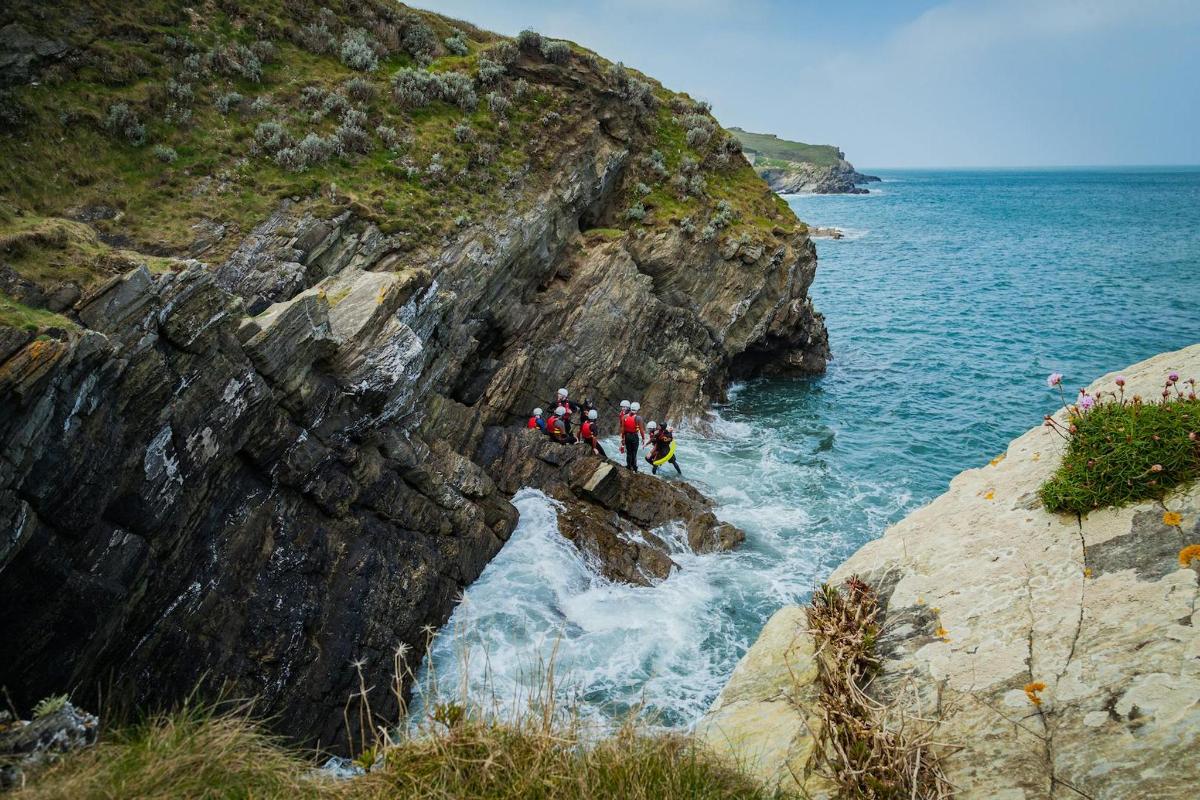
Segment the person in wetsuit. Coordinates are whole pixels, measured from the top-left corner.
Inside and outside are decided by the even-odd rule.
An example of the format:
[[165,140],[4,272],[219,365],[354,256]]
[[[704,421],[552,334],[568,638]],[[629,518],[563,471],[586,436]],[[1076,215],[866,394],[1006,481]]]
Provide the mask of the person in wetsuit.
[[546,429],[546,421],[543,415],[543,409],[539,408],[535,408],[532,415],[529,419],[527,425],[527,429],[535,429],[544,433]]
[[591,446],[593,453],[603,458],[608,458],[600,442],[597,424],[598,411],[593,408],[587,412],[587,418],[581,427],[580,432],[580,440]]
[[636,459],[638,450],[646,441],[646,432],[644,423],[639,413],[641,404],[635,402],[630,405],[630,410],[621,417],[621,428],[622,442],[619,450],[626,454],[626,465],[627,469],[637,472],[638,468]]
[[[665,426],[660,429],[654,421],[650,421],[646,427],[651,442],[653,446],[651,451],[646,457],[651,464],[652,474],[656,474],[659,466],[653,463],[657,460],[663,458],[669,452],[673,439],[673,431]],[[673,453],[668,462],[676,469],[677,473],[681,478],[682,472]]]
[[561,405],[555,409],[554,414],[547,422],[546,433],[553,441],[564,444],[573,444],[577,441],[566,426],[564,419],[565,415],[565,408]]
[[568,396],[568,390],[565,388],[560,388],[557,393],[555,399],[550,405],[551,409],[564,408],[563,421],[566,432],[570,434],[573,416],[579,412],[579,405],[570,400]]

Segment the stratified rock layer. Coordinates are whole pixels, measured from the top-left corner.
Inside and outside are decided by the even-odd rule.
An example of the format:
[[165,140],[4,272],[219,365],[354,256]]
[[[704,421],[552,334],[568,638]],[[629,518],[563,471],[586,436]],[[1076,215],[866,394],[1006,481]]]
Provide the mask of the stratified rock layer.
[[[1094,512],[1082,518],[1045,512],[1036,491],[1059,463],[1064,442],[1042,426],[1014,441],[1003,458],[955,477],[948,492],[896,525],[845,562],[829,579],[836,584],[856,574],[879,588],[887,612],[879,649],[885,660],[874,691],[899,702],[913,715],[938,718],[937,740],[961,748],[943,760],[949,778],[965,798],[1186,798],[1195,796],[1195,784],[1186,769],[1200,747],[1200,621],[1197,571],[1179,566],[1178,553],[1186,545],[1200,542],[1200,485],[1190,485],[1159,501]],[[813,701],[811,643],[798,608],[784,608],[771,620],[700,728],[713,747],[750,762],[763,774],[793,788],[804,777],[812,731],[802,723]],[[1200,345],[1147,360],[1125,371],[1127,393],[1156,398],[1168,371],[1200,376]],[[805,788],[815,796],[827,796],[827,790],[812,781]],[[1044,684],[1035,705],[1024,688]],[[1169,526],[1166,511],[1181,514],[1182,524]],[[1112,391],[1112,374],[1094,385]]]
[[[812,244],[802,233],[773,233],[753,242],[704,243],[668,226],[597,242],[579,231],[618,214],[611,193],[632,160],[647,147],[629,106],[584,71],[566,76],[544,64],[517,65],[541,81],[571,80],[583,122],[563,132],[547,186],[533,181],[505,214],[466,226],[447,241],[402,247],[352,210],[321,220],[286,201],[219,266],[192,262],[176,273],[126,272],[81,299],[70,313],[79,327],[37,337],[7,328],[0,337],[0,521],[0,627],[6,639],[0,679],[22,707],[54,691],[116,687],[143,701],[174,701],[201,684],[255,697],[280,730],[308,742],[337,743],[344,729],[343,706],[355,682],[354,661],[381,686],[389,678],[397,646],[406,646],[411,667],[423,656],[427,627],[444,623],[457,597],[502,545],[516,522],[513,475],[544,482],[564,502],[563,529],[615,577],[641,582],[662,578],[673,567],[654,530],[678,521],[695,548],[731,546],[739,534],[715,521],[703,497],[666,483],[571,466],[584,454],[531,443],[497,465],[493,429],[517,425],[562,384],[608,408],[637,397],[655,417],[675,419],[702,411],[732,376],[822,370],[828,352],[824,327],[806,294],[817,264]],[[379,692],[377,712],[393,714],[394,700]]]

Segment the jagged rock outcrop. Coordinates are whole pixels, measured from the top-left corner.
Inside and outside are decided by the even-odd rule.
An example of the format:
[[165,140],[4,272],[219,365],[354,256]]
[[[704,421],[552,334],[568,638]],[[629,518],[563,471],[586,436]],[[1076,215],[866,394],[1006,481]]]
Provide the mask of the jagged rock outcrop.
[[759,174],[777,194],[811,193],[818,194],[866,194],[870,192],[860,184],[881,181],[878,177],[860,173],[843,158],[833,166],[791,161],[787,167],[762,167],[757,170]]
[[[678,521],[694,549],[730,547],[739,533],[717,522],[703,498],[685,486],[608,472],[587,455],[543,442],[506,443],[504,431],[562,384],[606,407],[638,396],[654,416],[674,419],[701,412],[733,376],[821,370],[828,353],[824,327],[806,294],[817,262],[805,235],[782,230],[753,242],[705,243],[664,225],[597,242],[579,231],[620,216],[611,194],[646,142],[628,104],[597,82],[594,70],[523,60],[512,69],[537,81],[563,81],[576,89],[580,123],[560,133],[546,185],[532,180],[507,208],[434,243],[386,234],[345,199],[343,212],[325,218],[286,200],[221,263],[179,262],[177,272],[128,271],[87,294],[67,311],[74,326],[33,335],[9,327],[0,336],[0,508],[0,627],[6,635],[0,678],[20,705],[66,689],[127,691],[143,702],[185,697],[198,683],[256,697],[280,730],[307,743],[337,744],[343,732],[343,709],[358,660],[367,674],[389,676],[396,646],[406,645],[413,667],[423,654],[427,627],[445,622],[457,597],[501,547],[517,520],[507,496],[523,481],[539,481],[563,503],[564,529],[614,577],[643,582],[663,577],[672,566],[654,531]],[[377,713],[394,713],[392,699],[379,694]]]
[[0,712],[0,790],[22,785],[25,771],[42,767],[66,754],[94,744],[99,733],[99,720],[93,715],[76,708],[68,701],[61,706],[31,720],[13,720],[8,711]]
[[[935,739],[951,746],[942,766],[962,797],[995,798],[1182,798],[1195,796],[1194,783],[1183,768],[1200,746],[1200,617],[1197,569],[1179,566],[1179,550],[1200,540],[1200,484],[1186,485],[1163,500],[1076,516],[1046,513],[1035,492],[1058,464],[1064,442],[1046,427],[1038,427],[1012,442],[1005,455],[955,478],[947,492],[864,547],[831,575],[832,584],[857,574],[879,589],[885,622],[877,650],[884,660],[872,689],[882,701],[895,702],[913,716],[938,720]],[[719,751],[730,752],[763,777],[792,788],[805,779],[815,732],[813,646],[800,608],[778,611],[741,663],[701,727],[701,735]],[[1126,370],[1126,392],[1155,398],[1168,371],[1200,374],[1199,345],[1152,358]],[[816,777],[803,786],[813,797],[830,796]],[[1095,387],[1111,391],[1114,374],[1096,381]]]

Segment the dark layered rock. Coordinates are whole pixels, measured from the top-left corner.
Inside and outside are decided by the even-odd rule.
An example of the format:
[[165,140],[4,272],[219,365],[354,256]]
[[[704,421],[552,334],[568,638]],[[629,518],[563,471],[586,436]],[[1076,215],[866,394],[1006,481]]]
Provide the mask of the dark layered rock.
[[[356,661],[368,675],[390,677],[395,651],[404,644],[411,667],[423,656],[427,629],[447,620],[455,599],[500,548],[517,521],[508,497],[524,484],[539,485],[562,504],[561,529],[616,579],[645,583],[669,575],[674,535],[696,551],[731,547],[740,534],[716,520],[707,501],[686,485],[623,474],[582,452],[509,432],[560,384],[605,406],[639,398],[652,417],[677,419],[702,412],[733,376],[820,371],[829,352],[824,327],[807,296],[817,260],[807,237],[782,230],[756,243],[706,244],[667,227],[596,244],[579,230],[615,218],[611,192],[644,142],[628,108],[575,72],[559,70],[543,80],[577,81],[584,123],[563,132],[547,185],[530,185],[508,210],[440,241],[417,243],[384,233],[350,206],[325,219],[286,201],[219,266],[182,261],[178,272],[155,274],[141,267],[112,279],[68,310],[78,327],[36,337],[5,328],[0,337],[0,628],[6,637],[0,680],[21,707],[53,692],[114,687],[140,701],[171,702],[200,687],[256,697],[280,730],[308,744],[339,744]],[[376,712],[395,714],[395,700],[378,692]]]
[[670,556],[681,546],[692,552],[705,553],[729,550],[744,540],[744,534],[733,525],[719,521],[712,512],[713,503],[688,484],[664,481],[645,472],[632,472],[614,462],[593,455],[588,446],[557,444],[538,431],[490,428],[479,451],[479,461],[505,492],[514,492],[525,486],[536,487],[563,505],[559,517],[560,532],[590,556],[606,577],[645,586],[666,578],[678,566]]
[[68,753],[90,746],[95,742],[99,731],[99,720],[93,715],[81,710],[66,702],[60,707],[30,720],[13,720],[8,711],[0,712],[0,789],[23,785],[25,771],[45,765]]

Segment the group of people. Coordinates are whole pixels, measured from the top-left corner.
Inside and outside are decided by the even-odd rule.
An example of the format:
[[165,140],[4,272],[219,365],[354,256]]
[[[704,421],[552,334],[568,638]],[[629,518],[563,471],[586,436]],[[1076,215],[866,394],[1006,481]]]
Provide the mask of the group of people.
[[[591,447],[593,453],[603,458],[607,455],[600,441],[599,412],[591,400],[585,398],[581,405],[570,399],[567,388],[561,388],[549,406],[553,410],[547,415],[542,408],[534,408],[526,428],[540,430],[556,442],[567,444],[584,443]],[[659,467],[669,464],[674,467],[678,476],[682,475],[675,453],[674,429],[664,424],[660,425],[653,420],[645,421],[641,415],[639,403],[621,400],[617,424],[620,435],[620,452],[625,455],[627,470],[638,471],[637,454],[642,447],[649,447],[645,459],[650,465],[652,474],[657,474]],[[577,438],[572,431],[574,419],[582,419]]]

